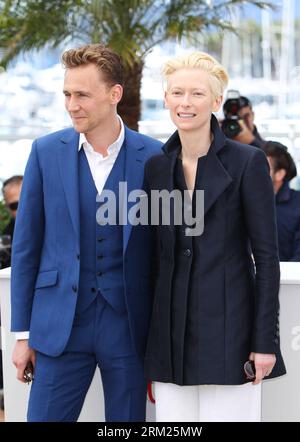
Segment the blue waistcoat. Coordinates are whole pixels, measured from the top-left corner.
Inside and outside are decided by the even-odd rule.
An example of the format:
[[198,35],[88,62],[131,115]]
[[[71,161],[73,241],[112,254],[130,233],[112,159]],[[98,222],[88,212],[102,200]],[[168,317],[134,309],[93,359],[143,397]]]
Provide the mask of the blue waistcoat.
[[[97,196],[97,192],[83,147],[79,152],[78,164],[79,174],[79,198],[80,220],[80,268],[79,291],[76,309],[77,314],[83,312],[94,300],[97,296],[101,296],[119,313],[124,313],[126,309],[123,276],[123,225],[99,225],[96,219],[96,214],[101,203],[96,201]],[[118,196],[119,182],[124,181],[125,173],[126,147],[124,143],[103,189],[112,190],[116,196],[117,218],[118,220]]]

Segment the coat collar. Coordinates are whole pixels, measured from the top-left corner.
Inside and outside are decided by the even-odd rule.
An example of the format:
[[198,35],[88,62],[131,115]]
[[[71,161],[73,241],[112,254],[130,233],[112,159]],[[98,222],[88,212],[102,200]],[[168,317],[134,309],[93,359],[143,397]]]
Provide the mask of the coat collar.
[[276,203],[281,203],[289,201],[291,196],[291,190],[289,186],[289,182],[285,181],[287,182],[284,182],[280,189],[278,191],[276,195]]
[[[225,146],[226,142],[226,138],[219,126],[217,118],[213,114],[211,117],[211,130],[213,134],[214,138],[208,152],[210,154],[216,154]],[[165,144],[162,149],[168,157],[177,156],[181,148],[181,145],[179,135],[177,130],[168,140]]]
[[[204,162],[200,165],[198,187],[199,190],[204,190],[204,213],[205,215],[208,211],[233,180],[232,178],[222,163],[219,157],[220,152],[226,145],[226,138],[219,127],[218,121],[214,115],[212,115],[211,122],[211,128],[214,138]],[[168,160],[166,172],[162,178],[162,188],[166,188],[170,193],[174,188],[174,176],[176,161],[181,148],[180,138],[177,130],[169,139],[164,146],[163,150]],[[175,226],[171,225],[171,229]]]

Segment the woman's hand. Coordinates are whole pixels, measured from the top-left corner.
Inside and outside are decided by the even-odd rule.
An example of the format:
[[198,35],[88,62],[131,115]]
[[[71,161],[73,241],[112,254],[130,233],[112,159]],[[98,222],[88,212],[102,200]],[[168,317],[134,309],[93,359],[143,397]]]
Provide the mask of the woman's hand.
[[265,354],[252,352],[251,354],[250,352],[249,360],[253,360],[255,365],[256,372],[256,376],[254,381],[253,384],[255,385],[260,383],[264,377],[270,375],[276,362],[276,358],[275,354]]

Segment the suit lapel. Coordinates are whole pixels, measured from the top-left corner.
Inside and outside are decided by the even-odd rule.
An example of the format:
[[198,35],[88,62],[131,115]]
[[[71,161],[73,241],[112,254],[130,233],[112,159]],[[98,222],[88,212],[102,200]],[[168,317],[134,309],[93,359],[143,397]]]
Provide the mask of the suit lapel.
[[69,134],[61,138],[61,147],[58,151],[58,163],[66,199],[70,214],[73,226],[77,239],[79,248],[79,195],[78,172],[78,152],[79,134],[72,130],[70,130]]
[[125,253],[128,243],[132,228],[132,225],[128,221],[128,215],[129,211],[137,202],[128,202],[128,196],[132,190],[142,189],[144,176],[144,166],[146,159],[146,154],[144,145],[140,137],[136,133],[125,127],[125,143],[126,149],[125,172],[125,181],[127,185],[127,194],[122,197],[127,199],[125,200],[123,206],[123,219],[127,220],[123,228],[123,253]]

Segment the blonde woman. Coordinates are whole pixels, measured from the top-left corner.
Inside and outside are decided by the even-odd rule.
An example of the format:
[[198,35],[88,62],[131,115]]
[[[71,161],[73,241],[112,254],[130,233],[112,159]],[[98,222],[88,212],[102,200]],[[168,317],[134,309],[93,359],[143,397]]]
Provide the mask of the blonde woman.
[[[187,191],[191,195],[190,208],[194,216],[198,213],[196,191],[204,189],[204,231],[194,236],[187,233],[184,215],[182,224],[160,225],[154,227],[156,248],[154,277],[155,285],[153,312],[146,354],[146,374],[155,384],[157,421],[260,421],[261,379],[279,376],[286,373],[279,346],[278,318],[279,310],[278,293],[280,277],[276,233],[274,198],[267,159],[261,150],[225,138],[213,113],[219,110],[228,79],[225,69],[212,57],[205,53],[197,52],[168,61],[163,70],[166,82],[165,104],[177,129],[164,146],[162,154],[152,157],[146,166],[146,183],[149,190]],[[251,377],[251,364],[244,364],[250,360],[257,375]]]

